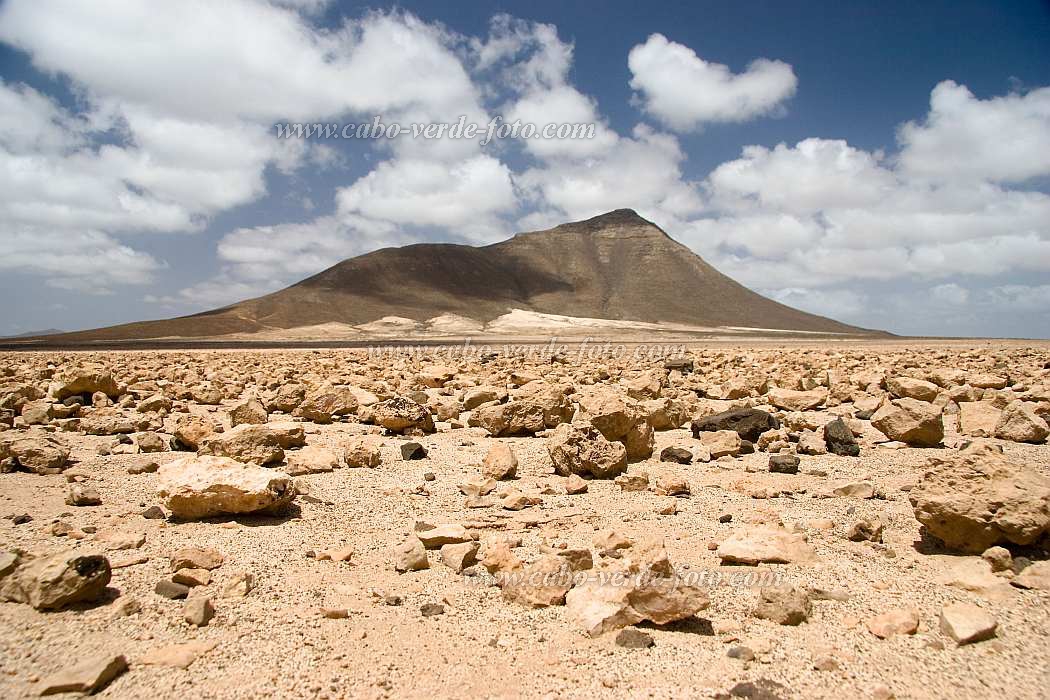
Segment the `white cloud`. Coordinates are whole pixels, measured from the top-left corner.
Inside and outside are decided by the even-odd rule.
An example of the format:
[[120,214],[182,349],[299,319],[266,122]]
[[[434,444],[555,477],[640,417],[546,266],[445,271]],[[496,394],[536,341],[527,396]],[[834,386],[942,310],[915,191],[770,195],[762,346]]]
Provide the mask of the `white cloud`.
[[[475,38],[471,45],[477,57],[477,71],[499,70],[499,82],[510,87],[513,97],[503,106],[502,115],[508,123],[519,122],[536,126],[538,136],[520,141],[527,152],[541,159],[564,157],[578,158],[598,155],[617,145],[618,137],[600,117],[596,101],[569,84],[568,76],[572,61],[573,45],[560,40],[554,25],[518,20],[504,14],[493,17],[489,37],[483,42]],[[565,125],[593,125],[593,136],[589,138],[573,138],[543,137],[543,130],[550,125],[556,126]]]
[[514,208],[516,201],[509,169],[499,161],[489,156],[480,155],[455,163],[445,163],[427,160],[397,159],[381,163],[371,172],[337,194],[338,209],[341,214],[356,214],[369,218],[403,225],[436,226],[462,231],[464,227],[476,228],[479,221],[494,225],[493,216]]
[[[488,121],[478,92],[459,56],[461,38],[404,12],[370,13],[330,31],[311,25],[310,16],[324,9],[325,2],[188,1],[175,3],[97,1],[88,6],[56,0],[12,0],[0,7],[0,39],[26,51],[37,69],[70,77],[79,114],[26,87],[0,85],[0,235],[43,226],[67,236],[124,236],[147,232],[194,232],[215,214],[265,197],[267,167],[290,174],[307,162],[328,169],[342,165],[341,156],[328,145],[274,137],[274,120],[314,121],[345,116],[368,118],[380,112],[385,121],[454,122],[461,114],[476,122]],[[390,171],[417,176],[415,191],[388,179],[382,183],[388,207],[404,206],[409,216],[394,211],[393,221],[427,221],[424,209],[445,197],[456,199],[428,219],[460,226],[476,194],[451,181],[438,194],[427,188],[447,162],[472,185],[483,187],[493,211],[514,202],[508,171],[496,160],[479,156],[476,140],[400,139],[376,143],[395,155],[368,183],[374,184]],[[144,283],[149,277],[137,276],[126,283]]]
[[900,163],[903,169],[911,175],[949,181],[967,179],[1007,182],[1019,182],[1032,177],[1050,174],[1050,86],[1034,90],[1024,94],[1011,94],[984,100],[977,99],[966,86],[947,80],[938,84],[931,93],[929,113],[923,123],[908,122],[899,129],[898,138],[901,145]]
[[28,52],[41,70],[69,75],[97,98],[116,98],[122,103],[148,105],[165,114],[191,120],[245,119],[263,123],[281,119],[300,121],[350,112],[389,111],[419,104],[442,105],[454,111],[474,101],[474,87],[458,59],[445,46],[445,32],[410,15],[374,13],[332,32],[318,30],[296,11],[249,0],[187,0],[171,3],[117,0],[98,0],[88,4],[55,0],[11,0],[0,11],[0,38]]
[[661,34],[652,34],[644,44],[636,45],[629,53],[628,64],[633,76],[629,85],[640,93],[640,100],[646,111],[676,131],[691,131],[708,122],[740,122],[771,113],[795,93],[797,79],[791,66],[781,61],[762,58],[752,61],[743,73],[733,74],[727,66],[702,60],[691,48],[669,40]]
[[0,143],[8,152],[19,155],[60,152],[83,144],[83,134],[87,126],[56,106],[50,98],[25,85],[13,85],[0,82]]
[[886,280],[898,278],[941,279],[962,275],[992,277],[1010,271],[1050,272],[1050,196],[1036,191],[1010,190],[984,181],[934,182],[915,178],[908,170],[892,167],[881,154],[856,149],[844,141],[809,138],[793,146],[745,147],[740,158],[718,166],[703,184],[708,197],[705,217],[682,223],[675,231],[719,268],[749,285],[769,288],[816,289],[861,280]]
[[749,256],[771,259],[781,258],[807,248],[821,239],[825,232],[818,222],[808,217],[798,217],[785,213],[762,213],[738,217],[726,217],[696,220],[683,227],[683,239],[706,253],[716,253],[720,247],[728,251],[740,251]]
[[882,156],[851,147],[844,141],[809,138],[790,148],[782,143],[771,149],[760,146],[746,146],[740,159],[723,163],[710,174],[708,180],[714,203],[724,209],[749,209],[757,207],[796,214],[806,214],[829,208],[845,209],[870,205],[883,199],[897,184],[895,176],[879,164]]
[[693,185],[683,181],[680,165],[685,156],[673,136],[656,132],[645,125],[637,125],[631,138],[621,138],[616,145],[597,157],[553,160],[524,172],[517,179],[519,183],[541,208],[555,207],[571,220],[582,219],[618,208],[631,207],[660,221],[694,214],[700,207],[700,198]]
[[294,9],[308,15],[316,15],[328,8],[333,0],[268,0],[272,5]]
[[153,273],[164,265],[147,253],[133,249],[98,231],[65,232],[57,233],[47,230],[25,228],[18,230],[0,230],[4,249],[0,259],[0,270],[41,275],[49,287],[95,294],[110,294],[112,285],[142,284],[149,281]]

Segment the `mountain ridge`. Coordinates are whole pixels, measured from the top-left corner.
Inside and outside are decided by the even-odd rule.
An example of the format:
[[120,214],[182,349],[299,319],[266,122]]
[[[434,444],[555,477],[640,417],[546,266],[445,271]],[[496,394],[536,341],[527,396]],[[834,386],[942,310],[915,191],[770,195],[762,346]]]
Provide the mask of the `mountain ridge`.
[[682,324],[706,328],[747,328],[856,335],[877,333],[795,309],[763,297],[725,276],[662,229],[630,209],[619,209],[584,220],[561,224],[550,229],[521,232],[505,240],[484,246],[444,243],[423,243],[379,249],[345,260],[288,287],[266,295],[192,315],[64,334],[58,338],[71,341],[214,337],[337,323],[356,327],[392,316],[423,322],[448,313],[487,323],[515,309],[544,314],[648,323]]

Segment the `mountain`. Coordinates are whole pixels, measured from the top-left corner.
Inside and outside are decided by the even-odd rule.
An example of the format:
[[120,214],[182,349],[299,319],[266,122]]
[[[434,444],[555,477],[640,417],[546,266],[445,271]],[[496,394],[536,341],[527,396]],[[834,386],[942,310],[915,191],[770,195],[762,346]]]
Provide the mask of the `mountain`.
[[12,339],[36,337],[55,335],[65,333],[65,331],[59,329],[49,328],[48,329],[24,332],[14,335],[0,337],[0,339]]
[[871,332],[788,307],[759,295],[717,271],[697,255],[631,209],[620,209],[583,221],[560,225],[548,230],[520,233],[505,241],[484,247],[450,244],[421,244],[378,250],[342,262],[283,290],[211,311],[173,319],[135,323],[60,336],[69,341],[139,339],[170,337],[198,338],[234,334],[272,333],[276,330],[335,324],[358,326],[393,316],[422,322],[451,313],[484,324],[515,310],[571,317],[706,327],[739,327],[825,333],[865,334]]

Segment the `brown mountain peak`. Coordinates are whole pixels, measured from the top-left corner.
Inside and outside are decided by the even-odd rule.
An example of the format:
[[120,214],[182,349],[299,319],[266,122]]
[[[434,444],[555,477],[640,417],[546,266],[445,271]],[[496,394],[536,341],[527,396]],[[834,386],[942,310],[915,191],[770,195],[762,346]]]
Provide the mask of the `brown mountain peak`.
[[140,323],[61,336],[68,340],[107,340],[172,336],[195,337],[297,328],[333,323],[359,327],[391,315],[423,322],[449,313],[485,324],[514,310],[564,316],[690,326],[703,328],[736,327],[789,331],[856,334],[869,332],[785,306],[749,290],[721,273],[632,209],[618,209],[585,220],[562,224],[550,229],[519,234],[510,239],[484,247],[450,244],[422,244],[378,250],[347,260],[283,290],[216,310],[175,319]]

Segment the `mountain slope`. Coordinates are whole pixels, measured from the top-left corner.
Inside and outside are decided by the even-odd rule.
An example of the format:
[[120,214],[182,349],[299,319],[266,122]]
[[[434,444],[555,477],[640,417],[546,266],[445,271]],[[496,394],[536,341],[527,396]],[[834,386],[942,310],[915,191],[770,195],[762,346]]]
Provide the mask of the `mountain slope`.
[[567,316],[711,326],[729,326],[831,333],[864,333],[868,331],[797,310],[762,297],[715,270],[701,258],[631,210],[621,209],[583,221],[561,225],[552,229],[518,234],[509,240],[483,247],[448,244],[422,244],[380,250],[347,260],[281,291],[212,311],[174,319],[138,323],[63,335],[68,340],[108,340],[168,337],[202,337],[300,327],[335,322],[359,326],[389,315],[424,321],[448,312],[486,322],[516,309]]

